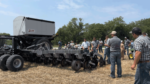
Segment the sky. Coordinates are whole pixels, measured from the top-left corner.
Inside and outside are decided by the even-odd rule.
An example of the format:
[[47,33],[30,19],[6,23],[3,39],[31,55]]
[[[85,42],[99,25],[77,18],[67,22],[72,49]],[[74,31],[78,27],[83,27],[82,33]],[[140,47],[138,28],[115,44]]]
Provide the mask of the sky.
[[60,28],[64,25],[67,25],[70,20],[75,17],[78,18],[82,18],[84,23],[90,23],[88,24],[97,23],[101,23],[103,24],[108,21],[113,19],[114,18],[121,16],[123,17],[125,22],[128,23],[132,22],[133,21],[137,21],[146,18],[150,18],[150,4],[149,6],[150,0],[0,0],[0,33],[4,33],[3,32],[13,35],[13,20],[18,16],[32,17],[35,18],[47,20],[56,22],[55,23],[55,33],[57,32],[59,28]]

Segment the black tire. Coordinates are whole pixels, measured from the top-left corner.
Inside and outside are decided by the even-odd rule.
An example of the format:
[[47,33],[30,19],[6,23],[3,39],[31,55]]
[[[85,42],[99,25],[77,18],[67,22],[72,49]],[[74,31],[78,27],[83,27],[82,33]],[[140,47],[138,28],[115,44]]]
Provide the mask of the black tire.
[[[106,65],[106,61],[105,60],[103,64]],[[107,61],[107,63],[108,63],[108,62]]]
[[[6,64],[7,68],[12,71],[18,71],[22,69],[24,64],[24,62],[23,58],[19,55],[12,55],[7,59]],[[17,63],[14,62],[17,62],[18,60],[18,66]]]
[[68,64],[67,63],[66,59],[63,59],[61,62],[61,66],[64,67]]
[[55,66],[59,63],[58,62],[56,58],[55,57],[52,61],[52,65]]
[[101,57],[99,61],[100,64],[99,64],[101,68],[103,66],[105,62],[102,57]]
[[91,65],[91,68],[96,68],[98,64],[98,61],[95,59],[91,61],[94,63],[95,63],[95,65]]
[[38,63],[39,64],[43,62],[43,60],[39,57],[38,56],[35,60],[37,64]]
[[91,66],[89,65],[89,61],[85,61],[83,67],[84,65],[84,69],[91,69]]
[[44,64],[46,65],[50,64],[50,60],[47,58],[44,59]]
[[0,52],[0,58],[3,54],[4,56],[4,53]]
[[81,67],[81,62],[78,60],[74,60],[72,63],[72,69],[76,71],[78,71]]
[[8,54],[4,54],[6,55],[2,55],[0,58],[0,68],[4,71],[8,70],[8,68],[6,66],[6,62],[8,58],[10,55]]

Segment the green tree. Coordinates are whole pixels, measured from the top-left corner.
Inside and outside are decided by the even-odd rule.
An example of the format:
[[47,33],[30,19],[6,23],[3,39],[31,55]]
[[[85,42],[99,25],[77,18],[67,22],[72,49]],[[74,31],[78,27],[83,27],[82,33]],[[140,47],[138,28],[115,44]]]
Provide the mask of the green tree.
[[59,36],[55,38],[55,40],[51,42],[54,44],[58,44],[56,43],[60,40],[62,40],[62,43],[68,43],[68,40],[70,43],[71,40],[78,43],[82,41],[83,39],[83,33],[82,33],[84,25],[82,21],[82,18],[76,19],[78,18],[72,18],[71,22],[70,20],[68,24],[63,26],[64,27],[59,28],[59,30],[57,32]]
[[[11,45],[12,41],[11,43],[11,40],[4,39],[0,39],[0,46],[3,46],[4,44]],[[10,34],[6,33],[0,33],[0,36],[10,36]]]

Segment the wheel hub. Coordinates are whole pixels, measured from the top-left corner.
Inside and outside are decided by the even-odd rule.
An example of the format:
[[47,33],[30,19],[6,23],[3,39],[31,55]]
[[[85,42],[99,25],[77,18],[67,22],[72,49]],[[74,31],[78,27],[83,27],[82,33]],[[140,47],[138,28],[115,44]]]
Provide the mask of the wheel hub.
[[16,59],[13,61],[13,65],[15,68],[19,68],[21,65],[22,64],[20,59]]
[[134,55],[130,54],[130,58],[133,58],[133,56]]

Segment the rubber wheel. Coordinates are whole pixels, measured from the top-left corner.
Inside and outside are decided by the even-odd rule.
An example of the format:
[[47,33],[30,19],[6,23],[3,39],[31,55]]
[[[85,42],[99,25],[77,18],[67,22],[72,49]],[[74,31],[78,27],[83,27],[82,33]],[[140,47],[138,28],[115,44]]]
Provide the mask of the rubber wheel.
[[66,59],[63,59],[61,62],[61,66],[63,67],[67,65],[67,63]]
[[91,68],[96,68],[98,64],[98,61],[95,59],[91,61],[94,63],[95,63],[95,65],[91,65]]
[[52,65],[55,66],[58,64],[57,58],[56,60],[55,57],[52,61]]
[[129,59],[134,59],[133,54],[134,53],[131,53],[128,55]]
[[81,62],[77,60],[74,60],[72,63],[72,69],[76,71],[78,71],[81,67]]
[[46,59],[45,57],[44,62],[45,66],[46,65],[50,64],[50,62],[47,57]]
[[101,63],[99,64],[101,68],[103,66],[105,62],[102,57],[101,57],[99,61]]
[[7,59],[6,64],[7,68],[12,71],[18,71],[22,69],[24,64],[24,62],[23,58],[19,55],[12,55]]
[[43,60],[39,57],[37,57],[35,61],[37,62],[35,63],[39,63],[39,64],[43,62]]
[[4,71],[8,70],[8,68],[6,66],[6,62],[8,58],[10,55],[8,54],[4,54],[6,55],[2,55],[0,58],[0,68]]
[[85,61],[84,64],[84,69],[91,69],[91,66],[89,65],[89,61]]

